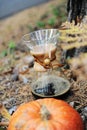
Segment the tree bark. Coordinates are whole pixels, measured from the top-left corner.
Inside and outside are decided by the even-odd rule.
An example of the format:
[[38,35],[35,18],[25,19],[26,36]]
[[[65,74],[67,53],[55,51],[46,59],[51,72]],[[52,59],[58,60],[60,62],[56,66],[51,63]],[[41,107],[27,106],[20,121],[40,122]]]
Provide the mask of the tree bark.
[[85,15],[87,15],[87,0],[68,0],[67,3],[67,7],[68,17],[68,21],[72,22],[74,19],[76,25],[78,21],[78,20],[82,20]]

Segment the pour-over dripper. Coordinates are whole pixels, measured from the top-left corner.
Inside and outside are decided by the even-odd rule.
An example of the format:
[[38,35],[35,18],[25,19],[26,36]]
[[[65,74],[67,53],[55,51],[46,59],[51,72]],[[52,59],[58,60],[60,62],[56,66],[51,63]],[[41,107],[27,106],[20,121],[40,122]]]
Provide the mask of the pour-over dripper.
[[61,95],[65,93],[69,90],[70,86],[68,83],[68,81],[65,81],[65,80],[58,77],[58,74],[55,73],[56,69],[54,69],[54,66],[60,67],[59,66],[60,63],[57,61],[57,57],[58,58],[56,54],[57,46],[59,35],[59,31],[56,29],[43,29],[45,30],[41,30],[35,31],[31,33],[24,35],[22,39],[24,44],[30,49],[30,54],[34,56],[35,59],[33,72],[35,72],[32,75],[33,79],[31,85],[32,90],[31,88],[33,94],[42,97],[52,97]]
[[24,35],[22,39],[25,45],[27,45],[27,46],[30,50],[31,55],[33,55],[37,63],[40,63],[37,65],[40,65],[45,68],[47,68],[45,69],[49,68],[51,61],[53,61],[56,57],[55,55],[57,47],[56,46],[56,45],[58,42],[59,31],[56,29],[43,29],[45,30],[41,30],[35,31],[31,33]]

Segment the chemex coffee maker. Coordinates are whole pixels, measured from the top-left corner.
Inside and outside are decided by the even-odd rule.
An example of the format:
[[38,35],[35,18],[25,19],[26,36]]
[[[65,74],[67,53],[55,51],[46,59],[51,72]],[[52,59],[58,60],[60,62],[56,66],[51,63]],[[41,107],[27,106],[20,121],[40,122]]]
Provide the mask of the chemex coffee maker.
[[58,29],[42,29],[44,30],[40,30],[32,32],[28,34],[25,34],[22,39],[24,44],[30,49],[30,53],[34,58],[35,60],[33,69],[34,69],[35,74],[37,73],[38,75],[33,82],[31,86],[32,86],[32,93],[40,97],[52,97],[59,96],[65,93],[69,90],[70,86],[70,83],[65,79],[61,77],[59,77],[53,73],[54,69],[62,66],[62,63],[61,65],[56,57],[57,48],[59,36],[59,32]]

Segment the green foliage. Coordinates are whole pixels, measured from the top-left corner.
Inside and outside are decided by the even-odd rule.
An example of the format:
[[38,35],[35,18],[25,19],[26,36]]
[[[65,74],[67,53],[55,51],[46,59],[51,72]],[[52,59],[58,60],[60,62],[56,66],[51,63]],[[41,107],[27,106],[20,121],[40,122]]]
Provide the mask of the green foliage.
[[66,16],[65,16],[61,18],[61,22],[65,22],[67,20]]
[[6,56],[10,54],[12,54],[13,56],[16,46],[14,41],[10,41],[8,44],[8,46],[7,50],[3,50],[0,55],[1,58]]
[[[36,22],[36,27],[37,29],[42,28],[54,28],[56,24],[56,28],[57,26],[58,28],[61,23],[66,21],[66,16],[67,18],[66,11],[65,3],[64,3],[60,5],[56,5],[54,6],[52,5],[50,10],[49,11],[44,13],[40,18],[39,21]],[[34,31],[35,29],[35,27],[28,26],[28,27],[30,31]]]
[[8,54],[7,50],[3,50],[0,56],[3,57],[7,56],[7,52]]
[[53,15],[57,17],[60,16],[61,13],[60,8],[55,6],[55,7],[52,8],[52,11]]
[[10,41],[8,45],[8,53],[10,54],[14,53],[16,46],[14,41]]
[[54,26],[56,22],[56,20],[53,16],[53,18],[50,18],[47,23],[51,26]]
[[14,41],[10,41],[9,44],[9,49],[15,49],[16,46]]
[[66,15],[65,7],[66,8],[64,5],[58,5],[60,6],[56,6],[52,7],[52,12],[55,17],[65,17]]
[[38,21],[37,23],[37,27],[42,28],[46,27],[45,26],[45,22],[41,21]]

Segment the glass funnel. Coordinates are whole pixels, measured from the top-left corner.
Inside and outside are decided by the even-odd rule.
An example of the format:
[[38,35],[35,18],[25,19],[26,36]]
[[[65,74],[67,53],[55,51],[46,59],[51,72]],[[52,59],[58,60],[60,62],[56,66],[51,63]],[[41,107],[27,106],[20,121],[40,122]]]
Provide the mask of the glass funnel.
[[52,62],[56,57],[55,55],[57,47],[56,46],[58,42],[59,31],[56,29],[43,29],[45,30],[40,30],[32,32],[28,34],[24,35],[22,39],[24,44],[27,45],[27,46],[30,50],[30,54],[34,56],[35,60],[36,61],[34,65],[34,69],[37,71],[41,71],[42,70],[44,71],[46,69],[52,68],[51,64],[51,60]]

